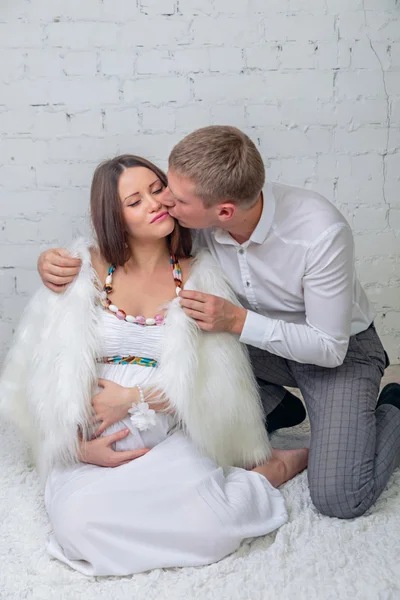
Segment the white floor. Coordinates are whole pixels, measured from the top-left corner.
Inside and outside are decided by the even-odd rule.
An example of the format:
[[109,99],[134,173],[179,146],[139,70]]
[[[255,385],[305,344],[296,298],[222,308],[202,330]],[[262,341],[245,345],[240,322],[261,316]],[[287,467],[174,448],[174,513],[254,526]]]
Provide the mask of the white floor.
[[[348,522],[320,516],[310,502],[305,472],[283,488],[290,515],[289,522],[276,533],[244,545],[238,552],[217,564],[205,568],[161,570],[128,578],[106,578],[88,579],[46,556],[45,543],[49,530],[36,473],[26,465],[26,452],[16,436],[9,428],[0,427],[0,600],[198,600],[388,600],[400,600],[400,469],[392,478],[387,488],[375,506],[363,517]],[[274,436],[274,446],[287,447],[307,444],[308,424]],[[387,379],[400,381],[400,367],[392,367]]]

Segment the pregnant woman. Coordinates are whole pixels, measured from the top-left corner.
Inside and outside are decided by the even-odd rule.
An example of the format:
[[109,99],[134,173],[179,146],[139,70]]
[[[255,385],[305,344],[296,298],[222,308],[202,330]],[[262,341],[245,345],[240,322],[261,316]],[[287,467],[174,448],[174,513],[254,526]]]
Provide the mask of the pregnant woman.
[[91,213],[98,246],[89,248],[81,240],[70,250],[83,261],[79,275],[62,295],[40,289],[28,306],[7,359],[1,383],[1,409],[18,423],[27,435],[45,485],[45,503],[54,532],[49,545],[50,554],[86,575],[127,575],[154,568],[203,565],[215,562],[234,551],[245,538],[263,535],[281,526],[287,519],[283,498],[276,488],[306,467],[308,450],[272,451],[266,433],[258,392],[244,347],[229,333],[203,333],[179,306],[179,290],[183,287],[216,294],[236,302],[233,293],[208,253],[191,258],[190,232],[177,224],[158,200],[167,183],[165,174],[145,159],[124,154],[97,167],[91,188]]

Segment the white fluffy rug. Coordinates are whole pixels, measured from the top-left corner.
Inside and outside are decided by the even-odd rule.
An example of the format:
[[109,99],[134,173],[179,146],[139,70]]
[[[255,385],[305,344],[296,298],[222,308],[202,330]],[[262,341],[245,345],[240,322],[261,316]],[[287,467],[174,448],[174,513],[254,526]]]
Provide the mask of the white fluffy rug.
[[[283,488],[290,515],[289,522],[277,532],[242,546],[235,554],[210,567],[160,570],[125,578],[86,578],[47,556],[45,548],[49,528],[36,473],[27,466],[25,449],[12,430],[0,425],[0,600],[179,600],[313,600],[355,600],[400,600],[400,469],[394,476],[379,501],[366,516],[350,521],[331,519],[317,514],[310,501],[305,472]],[[307,445],[307,425],[275,436],[274,445],[285,447]]]

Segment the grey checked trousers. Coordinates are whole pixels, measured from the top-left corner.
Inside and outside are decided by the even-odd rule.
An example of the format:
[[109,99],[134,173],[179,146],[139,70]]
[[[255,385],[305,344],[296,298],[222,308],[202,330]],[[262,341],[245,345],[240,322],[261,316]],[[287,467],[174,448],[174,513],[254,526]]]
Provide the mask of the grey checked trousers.
[[363,514],[377,499],[385,487],[391,474],[400,463],[400,409],[391,405],[382,405],[376,409],[381,377],[388,362],[381,342],[373,326],[365,331],[351,337],[347,354],[342,365],[335,368],[328,368],[287,360],[260,349],[249,347],[253,368],[258,381],[265,410],[267,415],[279,404],[285,393],[283,386],[298,387],[302,393],[310,420],[311,438],[308,474],[311,497],[317,509],[325,515],[343,518],[352,518]]

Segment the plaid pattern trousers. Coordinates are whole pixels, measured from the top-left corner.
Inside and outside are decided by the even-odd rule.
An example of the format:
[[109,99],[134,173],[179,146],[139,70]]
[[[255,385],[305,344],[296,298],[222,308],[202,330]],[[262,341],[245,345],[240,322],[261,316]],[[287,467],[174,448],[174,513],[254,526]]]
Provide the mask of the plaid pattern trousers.
[[388,363],[387,357],[373,324],[368,329],[350,338],[348,351],[343,364],[335,368],[328,368],[291,361],[254,347],[249,347],[253,368],[258,381],[265,410],[267,415],[280,403],[285,393],[283,386],[298,387],[302,393],[310,420],[311,438],[308,477],[312,500],[319,511],[326,515],[342,518],[352,518],[363,514],[377,499],[385,487],[393,471],[400,464],[400,410],[396,407],[386,404],[376,408],[381,378]]

